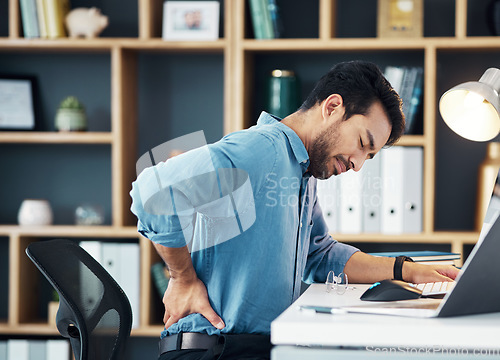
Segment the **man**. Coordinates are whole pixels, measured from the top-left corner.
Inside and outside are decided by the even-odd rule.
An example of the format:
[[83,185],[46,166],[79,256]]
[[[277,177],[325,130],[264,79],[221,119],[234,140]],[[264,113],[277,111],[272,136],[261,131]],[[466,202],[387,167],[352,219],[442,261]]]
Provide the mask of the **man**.
[[[356,61],[335,65],[319,82],[298,111],[280,121],[269,114],[263,113],[254,127],[228,135],[207,148],[214,169],[240,169],[248,175],[252,190],[244,203],[236,196],[231,198],[232,210],[239,214],[238,223],[240,232],[228,236],[229,221],[223,216],[215,216],[175,209],[164,213],[145,210],[138,190],[154,180],[173,184],[178,180],[208,172],[207,159],[200,150],[193,150],[143,171],[134,184],[132,210],[139,219],[139,231],[154,242],[155,247],[170,269],[171,278],[163,299],[165,310],[160,359],[218,359],[240,358],[256,359],[269,358],[269,343],[270,323],[299,296],[301,282],[324,282],[329,271],[347,274],[351,283],[370,283],[398,275],[403,279],[414,283],[453,280],[459,271],[453,267],[422,265],[410,262],[396,264],[394,259],[369,256],[348,245],[339,243],[330,236],[316,198],[316,179],[325,179],[350,170],[357,171],[383,147],[394,144],[403,133],[404,123],[400,98],[374,64]],[[167,186],[173,198],[181,199],[181,203],[199,204],[198,198],[209,191],[178,181],[181,186]],[[255,215],[251,226],[243,226],[249,214]],[[190,241],[198,247],[190,254],[187,245]],[[156,209],[160,208],[169,201],[156,204]]]

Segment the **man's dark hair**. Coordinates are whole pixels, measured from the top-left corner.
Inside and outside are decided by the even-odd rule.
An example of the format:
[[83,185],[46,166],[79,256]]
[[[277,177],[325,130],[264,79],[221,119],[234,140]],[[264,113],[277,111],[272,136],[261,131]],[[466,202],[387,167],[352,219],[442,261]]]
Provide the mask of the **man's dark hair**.
[[332,94],[337,94],[341,95],[344,101],[345,113],[344,119],[347,119],[354,115],[366,115],[369,109],[376,101],[380,101],[388,117],[392,127],[390,136],[385,146],[391,146],[400,138],[404,131],[405,125],[404,115],[402,111],[402,102],[400,97],[383,75],[378,66],[372,63],[363,61],[351,61],[337,64],[326,74],[321,78],[312,91],[301,106],[299,110],[307,110],[320,103]]

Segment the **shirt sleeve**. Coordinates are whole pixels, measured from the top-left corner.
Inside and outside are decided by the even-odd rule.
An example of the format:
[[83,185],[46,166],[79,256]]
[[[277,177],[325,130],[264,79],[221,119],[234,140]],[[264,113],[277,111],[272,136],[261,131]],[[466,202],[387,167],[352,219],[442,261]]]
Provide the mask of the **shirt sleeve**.
[[[205,146],[169,159],[154,166],[144,169],[133,184],[131,192],[132,202],[131,210],[138,219],[138,231],[144,236],[156,243],[169,247],[181,247],[186,245],[192,238],[195,215],[194,209],[197,202],[201,201],[199,193],[194,185],[214,171],[210,158],[209,150]],[[206,188],[206,192],[201,192],[204,195],[213,189]],[[210,182],[206,181],[208,187]],[[191,191],[193,187],[195,191]]]
[[[196,225],[200,218],[214,217],[226,219],[228,225],[218,231],[226,231],[229,237],[232,232],[244,230],[252,224],[255,217],[248,208],[254,205],[253,194],[259,191],[265,181],[263,169],[270,168],[275,162],[276,154],[272,142],[263,135],[240,132],[226,137],[217,143],[193,150],[175,157],[144,170],[133,184],[130,194],[132,198],[131,211],[138,217],[138,231],[147,238],[166,247],[181,247],[189,244],[196,229]],[[235,212],[243,216],[235,217]],[[222,233],[218,238],[226,236]]]
[[303,277],[303,281],[307,283],[321,282],[325,282],[328,272],[333,270],[336,276],[343,272],[345,265],[352,255],[360,250],[350,245],[341,243],[336,240],[329,234],[327,225],[323,217],[321,208],[315,195],[312,218],[313,224],[310,240],[308,256]]

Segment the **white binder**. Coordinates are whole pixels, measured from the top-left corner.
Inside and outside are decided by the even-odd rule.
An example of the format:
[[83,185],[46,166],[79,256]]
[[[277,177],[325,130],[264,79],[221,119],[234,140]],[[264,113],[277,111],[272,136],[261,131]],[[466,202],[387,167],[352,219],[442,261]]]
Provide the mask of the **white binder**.
[[7,348],[8,350],[8,347],[7,340],[0,340],[0,359],[7,359],[8,353]]
[[7,339],[7,360],[29,360],[29,344],[28,340],[24,339]]
[[381,169],[383,181],[382,198],[382,205],[381,232],[385,234],[399,234],[403,233],[403,208],[404,160],[404,148],[400,146],[395,146],[390,148],[384,149],[380,152],[381,158]]
[[403,202],[403,233],[420,233],[423,229],[422,221],[423,213],[422,214],[423,206],[423,147],[406,147],[404,150],[404,179]]
[[362,170],[357,173],[351,170],[338,176],[340,183],[339,202],[340,206],[339,233],[347,233],[354,234],[361,233],[362,227],[362,203],[361,199],[362,195],[362,191],[363,177]]
[[[100,283],[91,272],[85,264],[80,264],[80,289],[82,289],[81,298],[88,308],[93,308],[100,299],[101,295],[102,287]],[[78,244],[98,262],[102,265],[102,242],[93,240],[86,241],[82,241]]]
[[362,209],[363,225],[363,232],[370,233],[379,233],[381,225],[382,188],[383,184],[381,177],[381,168],[380,170],[381,162],[381,156],[377,155],[373,159],[365,161],[362,169],[363,175]]
[[54,339],[50,339],[46,341],[46,359],[55,360],[66,360],[70,358],[70,345],[69,341],[65,340]]
[[52,360],[46,358],[46,341],[44,340],[31,340],[30,338],[29,343],[29,360]]
[[120,247],[120,243],[108,242],[102,242],[102,260],[101,264],[112,277],[120,284],[120,272],[121,268],[120,261],[121,256]]
[[339,219],[338,212],[338,180],[336,176],[333,176],[328,179],[324,180],[317,180],[317,198],[323,214],[324,219],[328,227],[330,233],[335,233],[338,229],[338,223]]
[[119,243],[120,253],[120,275],[118,283],[122,288],[127,296],[131,305],[133,318],[132,328],[136,328],[139,327],[140,312],[140,255],[139,244],[135,243]]

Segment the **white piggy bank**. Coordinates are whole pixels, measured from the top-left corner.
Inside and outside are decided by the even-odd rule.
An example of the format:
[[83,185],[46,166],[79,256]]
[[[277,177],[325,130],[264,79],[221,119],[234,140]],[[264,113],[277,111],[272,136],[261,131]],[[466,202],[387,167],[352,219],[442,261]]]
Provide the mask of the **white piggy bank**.
[[80,37],[93,38],[97,36],[105,29],[108,24],[108,17],[101,14],[100,10],[94,7],[90,8],[75,8],[69,12],[65,19],[65,24],[70,37]]

